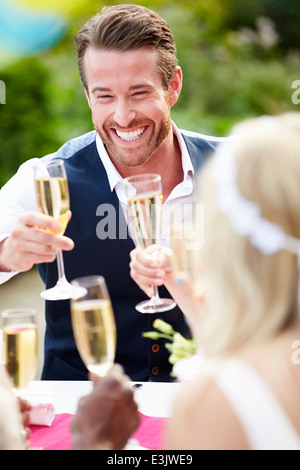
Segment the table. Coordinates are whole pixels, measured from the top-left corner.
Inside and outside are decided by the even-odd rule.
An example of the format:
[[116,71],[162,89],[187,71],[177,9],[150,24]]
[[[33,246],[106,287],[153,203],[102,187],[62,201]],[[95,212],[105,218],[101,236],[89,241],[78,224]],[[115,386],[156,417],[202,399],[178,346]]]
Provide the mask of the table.
[[[27,388],[19,391],[19,395],[34,404],[41,403],[52,403],[55,408],[55,412],[56,416],[51,427],[32,427],[31,444],[34,447],[41,446],[46,449],[52,450],[69,449],[71,441],[70,426],[70,420],[76,412],[79,399],[83,396],[88,394],[92,389],[93,383],[89,381],[32,381]],[[165,419],[171,416],[174,400],[178,392],[181,385],[180,383],[168,383],[138,382],[141,386],[134,392],[139,411],[141,415],[140,427],[133,434],[126,447],[125,450],[142,449],[164,449],[164,441]],[[131,382],[131,386],[137,383],[137,382]]]
[[[54,405],[56,414],[66,413],[75,414],[77,409],[77,404],[80,397],[88,394],[92,388],[92,382],[88,381],[44,381],[36,380],[31,382],[27,388],[22,390],[20,396],[32,403],[51,403]],[[181,383],[157,382],[142,382],[143,386],[135,392],[135,397],[140,412],[148,416],[165,417],[170,417],[172,412],[172,406],[176,395],[179,390]],[[3,345],[2,340],[2,329],[0,329],[0,364],[3,363],[3,358],[2,349]]]
[[[33,403],[51,403],[54,405],[56,414],[66,413],[75,414],[77,409],[77,404],[80,397],[88,394],[94,385],[89,381],[32,381],[26,389],[23,389],[19,396]],[[171,417],[173,403],[181,385],[180,383],[152,382],[140,382],[143,386],[135,391],[135,398],[140,412],[148,416],[163,417]]]
[[[135,399],[137,403],[139,412],[141,413],[141,424],[137,432],[133,436],[140,445],[147,449],[159,449],[164,448],[159,446],[163,439],[160,439],[163,419],[171,416],[175,398],[182,384],[181,383],[159,382],[131,382],[131,385],[138,383],[143,385],[134,392]],[[76,414],[78,402],[81,397],[90,394],[94,384],[90,381],[52,381],[32,380],[27,388],[18,391],[19,396],[27,400],[33,404],[49,403],[54,405],[56,416],[50,428],[45,427],[43,433],[46,442],[38,443],[50,449],[49,432],[53,434],[56,440],[55,445],[51,449],[59,449],[57,442],[61,435],[57,431],[57,420],[70,419],[72,415]],[[1,333],[3,333],[0,328],[0,363],[3,363]],[[64,447],[65,442],[64,440],[62,450],[70,447]],[[59,421],[60,430],[62,421]],[[37,444],[34,441],[33,446]]]

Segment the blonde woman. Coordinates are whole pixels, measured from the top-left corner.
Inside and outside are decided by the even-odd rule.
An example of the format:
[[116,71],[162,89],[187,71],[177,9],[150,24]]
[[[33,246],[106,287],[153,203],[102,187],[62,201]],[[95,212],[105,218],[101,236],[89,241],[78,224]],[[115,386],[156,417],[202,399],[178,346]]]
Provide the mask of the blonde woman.
[[[202,173],[199,183],[201,198],[205,206],[205,233],[204,254],[208,288],[205,300],[207,311],[203,324],[195,329],[206,358],[195,379],[184,384],[177,399],[167,435],[167,447],[173,449],[300,449],[300,407],[299,403],[300,379],[300,338],[300,164],[300,114],[294,113],[272,118],[261,118],[238,125],[233,133],[234,138],[219,148]],[[180,288],[186,288],[175,283],[165,253],[156,269],[147,265],[136,252],[132,257],[132,273],[143,289],[155,279],[166,284],[171,291],[175,289],[177,302],[180,302]],[[183,302],[191,302],[183,295]]]

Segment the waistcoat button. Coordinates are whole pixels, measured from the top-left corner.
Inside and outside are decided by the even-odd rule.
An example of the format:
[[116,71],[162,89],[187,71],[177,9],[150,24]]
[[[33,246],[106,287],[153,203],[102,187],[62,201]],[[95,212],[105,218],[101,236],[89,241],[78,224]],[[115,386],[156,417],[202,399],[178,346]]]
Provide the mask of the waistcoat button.
[[151,350],[152,348],[152,352],[154,353],[157,353],[160,349],[160,348],[159,344],[153,344]]

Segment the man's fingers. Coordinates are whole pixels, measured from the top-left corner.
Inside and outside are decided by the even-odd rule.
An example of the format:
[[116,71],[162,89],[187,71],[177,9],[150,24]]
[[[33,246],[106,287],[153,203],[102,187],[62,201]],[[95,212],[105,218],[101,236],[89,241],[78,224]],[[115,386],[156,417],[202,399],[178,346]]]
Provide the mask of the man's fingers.
[[[50,247],[66,251],[72,250],[74,247],[74,243],[70,238],[63,236],[59,236],[49,232],[46,232],[45,229],[51,229],[54,227],[52,217],[49,222],[48,216],[44,216],[46,220],[33,217],[29,219],[24,215],[12,230],[11,235],[14,239],[14,242],[17,248],[21,248],[23,243],[30,243],[32,244],[28,251],[35,253],[44,253],[45,247]],[[40,223],[44,223],[41,227]],[[37,224],[33,223],[37,221]]]
[[27,212],[23,214],[20,217],[19,221],[28,227],[32,227],[37,226],[46,229],[51,229],[55,230],[59,229],[60,225],[59,222],[52,217],[47,215],[36,212]]
[[159,263],[151,259],[144,255],[144,253],[138,250],[132,250],[135,252],[131,252],[131,260],[129,265],[130,267],[132,277],[137,283],[149,285],[150,284],[155,284],[159,285],[163,282],[165,275],[164,270],[159,268]]
[[[61,226],[54,218],[43,214],[32,212],[28,212],[21,215],[8,237],[1,242],[0,246],[1,268],[4,271],[28,271],[34,264],[54,262],[58,250],[65,251],[71,251],[74,247],[74,243],[70,238],[50,232],[58,229],[56,228]],[[71,217],[70,210],[67,218]]]

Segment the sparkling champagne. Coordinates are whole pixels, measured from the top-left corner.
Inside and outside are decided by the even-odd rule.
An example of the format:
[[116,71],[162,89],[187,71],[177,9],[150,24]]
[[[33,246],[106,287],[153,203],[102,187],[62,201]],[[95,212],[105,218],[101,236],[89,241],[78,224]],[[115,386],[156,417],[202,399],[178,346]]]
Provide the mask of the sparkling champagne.
[[145,193],[135,197],[128,198],[128,212],[136,239],[139,246],[144,249],[150,245],[159,242],[161,235],[161,219],[162,201],[163,197],[161,192],[157,192],[155,193]]
[[72,323],[76,344],[80,355],[88,370],[99,376],[104,377],[113,364],[115,355],[116,343],[116,330],[113,311],[110,299],[91,299],[71,303],[71,307]]
[[5,366],[15,388],[25,388],[33,378],[36,370],[37,354],[37,328],[35,324],[14,324],[10,325],[4,326],[3,331],[4,355]]
[[202,295],[206,292],[207,285],[203,260],[202,249],[203,240],[200,235],[199,230],[188,224],[184,227],[183,225],[179,226],[171,226],[171,231],[170,244],[173,251],[172,263],[174,271],[178,273],[183,272],[187,273],[192,279],[196,295]]
[[40,177],[35,179],[35,187],[39,211],[56,219],[60,222],[60,229],[51,232],[62,234],[64,233],[68,222],[68,217],[67,212],[69,208],[69,194],[67,178],[63,177],[51,178]]

